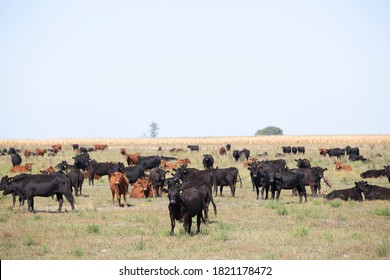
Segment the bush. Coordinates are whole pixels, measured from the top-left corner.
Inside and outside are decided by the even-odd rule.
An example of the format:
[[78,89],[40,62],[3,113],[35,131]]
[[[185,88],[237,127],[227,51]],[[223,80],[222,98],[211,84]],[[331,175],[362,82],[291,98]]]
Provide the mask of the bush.
[[262,129],[259,129],[255,134],[255,136],[266,135],[283,135],[283,130],[277,127],[271,126],[269,126]]

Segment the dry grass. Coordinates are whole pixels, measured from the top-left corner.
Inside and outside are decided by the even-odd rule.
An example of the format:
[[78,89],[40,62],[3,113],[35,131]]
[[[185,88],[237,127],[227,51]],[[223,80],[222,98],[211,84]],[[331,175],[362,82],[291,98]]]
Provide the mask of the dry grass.
[[[169,237],[170,227],[166,198],[143,200],[130,199],[131,207],[127,208],[112,207],[107,178],[101,179],[95,187],[84,183],[84,197],[76,197],[76,212],[54,214],[58,203],[50,198],[36,198],[35,206],[39,213],[31,214],[24,208],[12,207],[11,196],[0,196],[0,259],[7,259],[283,259],[390,259],[390,224],[389,215],[390,201],[357,202],[349,201],[328,202],[321,197],[309,199],[308,204],[299,204],[297,197],[291,197],[291,192],[282,190],[280,202],[256,200],[251,184],[248,170],[244,168],[242,162],[235,163],[230,154],[222,158],[218,153],[219,148],[229,142],[233,149],[249,148],[253,156],[266,151],[272,160],[282,145],[301,145],[306,147],[306,156],[313,164],[329,168],[326,174],[334,189],[352,187],[354,181],[360,180],[359,174],[369,168],[380,168],[390,163],[390,154],[388,147],[390,136],[307,136],[249,137],[154,139],[60,139],[36,141],[0,141],[0,147],[34,148],[49,147],[53,144],[62,143],[65,149],[55,157],[31,158],[27,160],[22,156],[24,162],[33,162],[33,173],[64,160],[70,161],[74,154],[70,144],[77,143],[88,147],[94,144],[108,144],[108,151],[91,153],[91,157],[99,160],[125,161],[118,148],[124,147],[130,152],[140,152],[145,155],[158,154],[190,158],[192,167],[201,168],[202,153],[212,153],[219,168],[235,166],[239,169],[243,182],[243,188],[236,191],[237,198],[231,198],[229,189],[224,187],[224,196],[215,198],[218,209],[218,218],[211,214],[212,224],[201,226],[201,234],[190,236],[185,234],[181,224],[177,224],[175,237]],[[367,164],[359,162],[348,163],[354,170],[349,173],[335,172],[333,159],[320,157],[317,149],[323,147],[344,147],[348,145],[358,146],[362,154],[373,161]],[[168,150],[173,147],[185,149],[188,144],[200,144],[200,153],[187,151],[171,155]],[[0,158],[0,176],[6,175],[11,166],[9,155]],[[390,187],[387,178],[368,180],[375,184]],[[294,159],[303,156],[287,156],[286,161],[291,168],[295,166]],[[65,201],[64,208],[70,210],[69,204]],[[163,152],[156,152],[161,145]],[[383,157],[375,157],[380,152]]]

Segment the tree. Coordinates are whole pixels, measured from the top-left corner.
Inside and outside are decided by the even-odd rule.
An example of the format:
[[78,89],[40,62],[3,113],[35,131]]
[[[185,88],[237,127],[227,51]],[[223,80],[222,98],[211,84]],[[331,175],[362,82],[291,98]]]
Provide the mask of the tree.
[[154,123],[153,121],[150,125],[150,136],[153,138],[157,138],[159,128],[157,123],[156,125],[155,121]]
[[283,130],[277,127],[273,126],[268,126],[262,129],[259,129],[255,134],[255,136],[266,135],[283,135]]

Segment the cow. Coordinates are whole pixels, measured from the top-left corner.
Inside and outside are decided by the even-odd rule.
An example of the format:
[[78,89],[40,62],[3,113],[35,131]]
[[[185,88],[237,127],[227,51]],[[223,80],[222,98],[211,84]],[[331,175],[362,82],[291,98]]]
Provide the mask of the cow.
[[340,171],[351,172],[352,170],[351,166],[347,165],[344,165],[341,161],[337,161],[336,163],[335,161],[336,167],[336,171]]
[[118,204],[119,207],[121,207],[121,197],[123,194],[124,204],[126,206],[128,206],[126,199],[127,194],[128,192],[129,182],[126,176],[126,175],[121,172],[114,172],[109,175],[109,184],[112,195],[112,206],[114,206],[114,199],[116,195],[116,197]]
[[161,163],[161,158],[158,156],[147,156],[143,157],[140,157],[137,165],[143,167],[145,171],[146,170],[150,170],[156,167],[159,167]]
[[77,169],[75,165],[71,165],[66,162],[68,161],[63,161],[61,162],[55,166],[56,169],[60,171],[62,171],[66,173],[67,173],[71,170],[76,168]]
[[191,164],[191,162],[189,158],[184,158],[186,159],[180,159],[176,160],[176,165],[179,166],[184,165]]
[[295,160],[297,163],[297,167],[300,168],[310,168],[311,166],[310,160],[309,160],[305,158],[306,159],[300,159],[299,157],[298,161],[296,158]]
[[291,146],[283,146],[282,148],[281,146],[283,154],[291,154],[292,148],[291,150]]
[[55,144],[51,146],[53,150],[57,152],[62,150],[62,145],[60,144]]
[[204,168],[204,169],[208,169],[213,168],[214,160],[214,159],[211,154],[204,154],[203,157],[204,157],[202,161]]
[[110,174],[113,173],[120,171],[122,172],[124,167],[123,163],[119,162],[115,163],[109,162],[99,162],[99,163],[94,160],[92,160],[88,165],[87,170],[88,168],[89,180],[89,186],[92,182],[92,185],[94,185],[94,174],[96,174],[100,176],[101,177],[106,175],[110,177]]
[[177,168],[180,166],[176,163],[173,163],[168,161],[168,162],[164,160],[161,160],[161,164],[160,165],[163,169],[168,170],[172,170]]
[[234,167],[229,167],[231,168],[223,168],[219,169],[219,168],[213,170],[215,173],[216,184],[215,185],[215,196],[217,196],[218,190],[218,185],[220,188],[220,196],[222,196],[223,186],[230,186],[231,194],[232,197],[235,197],[236,184],[239,178],[240,184],[240,188],[242,188],[242,182],[238,169]]
[[306,197],[305,198],[305,202],[307,202],[307,196],[306,191],[303,180],[304,180],[304,175],[301,173],[297,173],[290,171],[284,171],[280,172],[276,172],[274,176],[276,184],[272,186],[271,190],[272,194],[272,199],[275,199],[275,191],[276,193],[276,199],[278,200],[280,196],[280,193],[282,189],[292,189],[296,188],[299,194],[299,203],[302,203],[302,196]]
[[75,151],[79,149],[79,144],[72,144],[71,147],[72,145],[73,151]]
[[45,149],[36,149],[35,154],[37,156],[42,156],[43,158],[43,155],[48,151]]
[[325,148],[320,148],[319,150],[319,154],[322,156],[326,157],[327,151],[327,149]]
[[357,156],[353,154],[350,154],[348,158],[348,160],[353,161],[358,161],[367,162],[371,161],[369,159],[365,158],[361,155]]
[[232,154],[234,159],[235,159],[235,160],[237,163],[240,157],[240,152],[238,150],[234,150]]
[[130,191],[130,197],[139,199],[142,198],[153,198],[154,196],[154,190],[150,183],[149,182],[149,177],[144,177],[146,178],[139,178],[134,182],[133,186]]
[[373,185],[368,184],[367,181],[358,181],[360,182],[355,182],[356,188],[359,194],[363,193],[364,195],[365,200],[390,200],[390,188],[389,188]]
[[22,198],[27,200],[28,206],[28,210],[31,212],[35,212],[34,205],[34,196],[45,197],[52,196],[55,194],[59,203],[58,212],[61,212],[63,204],[63,196],[65,196],[69,202],[73,211],[75,211],[74,200],[71,190],[69,177],[63,174],[53,174],[49,175],[38,174],[34,175],[30,175],[11,178],[7,176],[3,177],[1,181],[1,185],[3,190],[3,196],[14,192]]
[[150,172],[149,177],[149,182],[152,186],[154,189],[155,198],[156,197],[161,197],[162,193],[162,187],[163,187],[166,176],[167,171],[158,167],[154,167]]
[[49,167],[43,170],[40,170],[40,173],[43,174],[50,174],[56,172],[56,170],[51,166],[49,166]]
[[[321,193],[321,179],[324,179],[325,183],[330,187],[331,187],[329,183],[326,180],[324,176],[324,171],[328,171],[326,170],[328,169],[317,166],[318,167],[307,168],[289,169],[289,171],[291,171],[295,173],[299,173],[303,174],[302,185],[305,186],[310,186],[312,195],[314,197],[318,196],[317,195],[317,191]],[[297,190],[293,189],[292,195],[295,196]]]
[[125,156],[126,154],[126,148],[120,148],[120,154]]
[[349,200],[362,201],[363,199],[360,192],[358,191],[356,186],[348,189],[334,190],[325,196],[325,199],[330,200],[336,199],[340,199],[345,201]]
[[297,154],[298,150],[298,148],[296,147],[292,147],[291,150],[293,154]]
[[205,207],[205,199],[203,194],[196,187],[185,189],[181,189],[181,185],[173,186],[168,190],[169,205],[168,206],[171,223],[171,230],[170,235],[174,237],[175,220],[183,220],[183,224],[185,231],[189,234],[191,233],[192,217],[197,216],[197,233],[201,232],[200,231],[200,227],[201,221],[205,222],[202,212]]
[[133,165],[137,165],[138,163],[139,158],[141,157],[140,154],[141,153],[135,153],[133,154],[126,154],[125,157],[126,161],[128,165],[129,166]]
[[346,153],[348,156],[352,155],[359,156],[360,154],[359,148],[357,147],[353,147],[347,146],[345,149]]
[[387,175],[389,183],[390,183],[390,165],[388,166],[384,166],[384,168],[387,173]]
[[71,169],[69,173],[67,174],[69,178],[71,183],[71,187],[74,188],[76,197],[77,196],[82,195],[82,186],[84,181],[84,177],[81,171],[77,169]]
[[335,157],[340,158],[345,155],[345,149],[338,148],[335,148],[331,149],[327,149],[327,153],[329,156],[330,157]]
[[22,159],[20,155],[19,156],[19,152],[18,154],[17,152],[13,154],[11,158],[12,167],[13,166],[18,166],[22,163]]
[[29,158],[32,154],[32,152],[30,150],[26,149],[25,149],[23,153],[26,158]]
[[298,154],[302,153],[304,156],[305,152],[305,147],[303,146],[299,146],[297,147],[298,151]]
[[363,171],[360,175],[361,178],[378,178],[383,176],[383,177],[388,175],[388,173],[385,168],[384,169],[376,170],[368,170],[364,172]]
[[10,169],[10,172],[13,173],[22,173],[27,172],[32,170],[32,165],[34,164],[30,163],[26,163],[25,165],[21,166],[21,165],[19,166],[15,166]]
[[250,150],[249,150],[245,148],[239,152],[240,156],[241,159],[247,158],[246,159],[248,162],[250,155]]
[[219,150],[219,154],[222,156],[225,156],[226,154],[226,148],[225,147],[221,147]]
[[229,151],[230,151],[231,147],[231,144],[227,143],[229,144],[226,144],[226,150]]
[[100,151],[105,151],[103,150],[108,149],[108,146],[105,144],[95,144],[94,147],[93,147],[95,151],[102,150]]
[[137,165],[135,166],[126,167],[122,168],[123,173],[125,174],[128,179],[130,184],[134,184],[139,178],[144,178],[145,176],[145,171],[143,167]]
[[[16,200],[17,195],[19,198],[19,207],[25,206],[24,205],[24,203],[25,199],[24,199],[14,191],[12,191],[13,204],[13,208],[14,206],[15,208]],[[27,174],[24,173],[17,175],[12,179],[15,180],[26,176],[30,176],[30,174]],[[0,191],[4,191],[4,189],[3,184],[6,184],[6,179],[4,179],[4,183],[3,180],[0,183]],[[5,178],[8,178],[7,175]]]
[[199,152],[200,148],[199,149],[199,145],[188,145],[187,148],[190,149],[191,153],[192,151],[196,151]]
[[75,156],[74,158],[73,156],[74,162],[74,164],[75,168],[80,169],[84,171],[86,171],[91,160],[90,161],[90,157],[88,153],[89,152],[85,152]]

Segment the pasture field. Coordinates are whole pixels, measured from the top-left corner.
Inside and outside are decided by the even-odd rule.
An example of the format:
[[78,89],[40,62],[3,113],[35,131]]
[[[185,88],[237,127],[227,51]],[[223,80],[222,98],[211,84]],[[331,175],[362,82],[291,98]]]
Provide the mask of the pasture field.
[[[314,166],[327,167],[325,175],[333,188],[329,188],[322,182],[322,188],[328,191],[354,187],[354,182],[362,180],[358,174],[369,169],[381,169],[390,163],[390,135],[354,136],[295,136],[194,138],[116,139],[7,140],[0,141],[0,149],[12,147],[23,149],[49,148],[52,144],[61,143],[64,149],[55,156],[31,157],[27,159],[22,155],[23,163],[33,163],[33,173],[66,160],[73,165],[74,152],[70,144],[76,143],[88,147],[98,144],[108,144],[108,150],[91,152],[90,157],[99,161],[126,161],[118,150],[125,147],[128,153],[139,152],[143,155],[161,155],[182,158],[188,157],[191,161],[190,167],[202,169],[202,154],[211,153],[215,160],[214,166],[221,168],[233,166],[238,168],[242,179],[242,188],[237,183],[236,198],[231,198],[229,187],[224,187],[222,196],[215,197],[218,215],[210,211],[211,224],[207,225],[201,224],[201,234],[186,235],[181,224],[177,222],[174,237],[169,236],[170,226],[167,197],[142,200],[128,199],[129,207],[112,206],[107,176],[95,182],[95,186],[89,186],[86,179],[83,186],[83,196],[75,197],[76,212],[71,212],[69,202],[64,200],[63,213],[55,213],[58,203],[51,198],[35,197],[35,214],[29,213],[26,207],[12,206],[12,196],[0,196],[0,259],[5,260],[23,259],[28,260],[48,259],[53,260],[125,260],[162,260],[166,259],[195,260],[267,259],[286,260],[388,260],[390,256],[390,201],[327,201],[321,196],[313,198],[309,187],[305,187],[308,193],[308,203],[298,204],[299,197],[291,197],[291,191],[282,190],[280,201],[257,200],[252,188],[249,172],[241,162],[235,163],[230,151],[226,156],[220,156],[218,152],[220,147],[230,143],[233,150],[246,148],[251,151],[251,156],[263,159],[256,155],[267,151],[269,159],[275,159],[275,153],[282,153],[281,146],[306,146],[306,155],[285,155],[288,167],[296,167],[294,159],[308,158]],[[352,172],[335,172],[335,159],[319,156],[319,148],[343,148],[348,145],[359,148],[362,155],[372,161],[368,162],[349,162],[347,158],[341,160],[352,167]],[[10,175],[11,161],[9,156],[0,156],[0,176]],[[388,178],[366,179],[371,184],[390,187]],[[192,144],[201,146],[200,152],[192,152],[185,148]],[[169,148],[183,148],[184,152],[170,153]],[[193,218],[193,233],[197,227]],[[158,147],[162,147],[162,151],[157,151]]]

